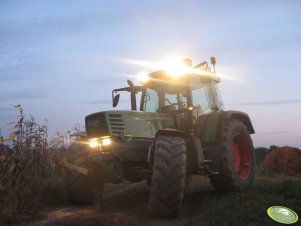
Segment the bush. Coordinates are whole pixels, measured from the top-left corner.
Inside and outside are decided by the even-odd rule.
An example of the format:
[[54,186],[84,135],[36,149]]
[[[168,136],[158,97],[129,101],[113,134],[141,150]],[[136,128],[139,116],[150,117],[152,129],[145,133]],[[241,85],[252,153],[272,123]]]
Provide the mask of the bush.
[[255,152],[256,162],[258,166],[264,159],[265,159],[266,155],[270,153],[273,149],[278,148],[277,146],[273,145],[272,144],[269,148],[263,147],[259,147],[255,148]]

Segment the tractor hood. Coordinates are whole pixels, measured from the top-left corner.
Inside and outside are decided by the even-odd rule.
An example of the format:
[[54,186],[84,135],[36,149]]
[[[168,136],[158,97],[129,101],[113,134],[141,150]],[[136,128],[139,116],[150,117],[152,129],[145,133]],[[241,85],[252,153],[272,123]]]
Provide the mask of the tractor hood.
[[165,113],[148,112],[130,111],[105,111],[96,113],[86,116],[85,121],[86,128],[87,134],[89,138],[105,136],[115,136],[133,138],[150,138],[148,139],[154,138],[157,131],[161,129],[168,128],[174,128],[173,122],[171,114]]

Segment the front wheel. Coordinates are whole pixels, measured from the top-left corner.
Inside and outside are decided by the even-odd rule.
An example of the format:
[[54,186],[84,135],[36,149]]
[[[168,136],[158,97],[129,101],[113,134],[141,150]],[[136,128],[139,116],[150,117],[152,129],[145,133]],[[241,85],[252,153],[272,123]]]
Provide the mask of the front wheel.
[[179,137],[165,136],[160,136],[156,139],[155,146],[154,159],[150,193],[148,206],[148,210],[150,215],[165,217],[176,217],[181,209],[184,193],[185,188],[186,168],[186,147],[185,140]]
[[222,141],[220,149],[219,174],[210,176],[211,182],[215,189],[222,191],[240,191],[248,189],[251,185],[254,179],[255,171],[255,154],[253,144],[249,132],[244,124],[240,121],[233,119],[227,119],[225,123],[223,130]]

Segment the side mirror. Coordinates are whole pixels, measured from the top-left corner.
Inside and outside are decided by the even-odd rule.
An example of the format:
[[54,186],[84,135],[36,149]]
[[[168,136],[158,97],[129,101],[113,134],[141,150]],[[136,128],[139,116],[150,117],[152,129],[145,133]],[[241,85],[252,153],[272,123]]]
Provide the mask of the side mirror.
[[117,95],[113,97],[113,104],[112,104],[114,108],[118,105],[119,100],[120,96],[120,94],[117,94]]

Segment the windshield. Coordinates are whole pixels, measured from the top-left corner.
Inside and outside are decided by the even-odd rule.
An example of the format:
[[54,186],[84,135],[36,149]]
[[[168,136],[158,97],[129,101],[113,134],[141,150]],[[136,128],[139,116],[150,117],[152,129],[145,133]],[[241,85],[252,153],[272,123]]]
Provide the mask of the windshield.
[[174,94],[168,93],[160,93],[152,89],[148,88],[147,88],[144,94],[143,103],[143,110],[146,112],[172,112],[173,110],[177,110],[186,108],[187,104],[187,98],[184,92]]

